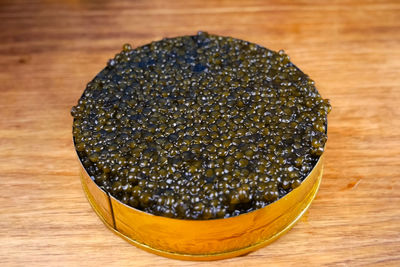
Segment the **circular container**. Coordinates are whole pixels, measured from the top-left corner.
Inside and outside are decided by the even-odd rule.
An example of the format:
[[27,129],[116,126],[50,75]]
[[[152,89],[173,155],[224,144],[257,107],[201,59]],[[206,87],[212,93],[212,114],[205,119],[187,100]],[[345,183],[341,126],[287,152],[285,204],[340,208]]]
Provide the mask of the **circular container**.
[[115,233],[137,247],[162,256],[184,260],[214,260],[228,258],[245,254],[255,250],[272,242],[288,231],[299,219],[309,207],[317,192],[320,184],[323,170],[323,156],[321,156],[311,172],[303,181],[300,186],[278,200],[260,209],[233,217],[220,219],[200,220],[189,220],[170,218],[153,215],[133,208],[122,203],[107,192],[103,190],[92,180],[80,161],[80,173],[82,185],[89,202],[104,224]]

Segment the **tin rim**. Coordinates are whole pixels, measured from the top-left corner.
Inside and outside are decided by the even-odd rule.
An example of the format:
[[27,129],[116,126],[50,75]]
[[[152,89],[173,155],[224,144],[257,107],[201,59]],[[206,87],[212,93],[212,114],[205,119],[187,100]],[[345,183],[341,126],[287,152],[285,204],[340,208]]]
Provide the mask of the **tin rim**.
[[121,202],[99,187],[89,176],[78,155],[78,159],[80,163],[80,176],[84,192],[91,206],[106,226],[116,234],[135,246],[152,253],[166,257],[184,260],[215,260],[233,257],[246,254],[269,244],[290,230],[307,210],[318,191],[321,182],[323,167],[323,154],[319,159],[309,174],[299,186],[281,198],[262,208],[232,217],[207,220],[190,220],[171,218],[155,215],[133,208]]

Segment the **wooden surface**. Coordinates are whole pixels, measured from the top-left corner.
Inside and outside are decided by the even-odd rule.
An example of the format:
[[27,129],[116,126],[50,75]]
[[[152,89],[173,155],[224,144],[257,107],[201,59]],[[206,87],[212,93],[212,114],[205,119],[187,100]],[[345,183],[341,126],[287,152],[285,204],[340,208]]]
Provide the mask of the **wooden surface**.
[[79,181],[78,166],[71,139],[71,120],[69,109],[76,103],[87,83],[127,41],[136,46],[161,38],[195,33],[199,30],[246,39],[276,50],[283,49],[290,55],[293,62],[314,79],[323,97],[331,99],[333,110],[329,117],[329,139],[326,154],[325,172],[319,194],[308,212],[290,232],[271,245],[246,256],[211,263],[216,265],[282,265],[331,266],[400,265],[400,5],[400,1],[326,1],[326,3],[282,1],[89,1],[0,1],[0,266],[46,265],[57,266],[197,265],[197,262],[184,262],[162,258],[137,249],[110,232],[95,214],[85,198]]

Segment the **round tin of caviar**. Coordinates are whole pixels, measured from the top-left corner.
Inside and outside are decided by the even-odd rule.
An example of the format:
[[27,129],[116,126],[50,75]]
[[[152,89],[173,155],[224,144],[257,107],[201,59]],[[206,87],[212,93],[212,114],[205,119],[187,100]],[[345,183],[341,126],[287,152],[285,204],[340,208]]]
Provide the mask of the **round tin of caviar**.
[[224,258],[246,253],[272,241],[288,230],[309,206],[317,191],[322,173],[322,156],[327,138],[327,115],[330,110],[329,101],[322,99],[310,78],[296,67],[282,50],[277,53],[255,44],[229,37],[222,37],[201,32],[197,35],[163,39],[134,49],[127,44],[88,85],[76,106],[72,108],[74,144],[80,160],[82,182],[90,203],[101,218],[116,233],[139,247],[161,255],[178,258],[206,260]]

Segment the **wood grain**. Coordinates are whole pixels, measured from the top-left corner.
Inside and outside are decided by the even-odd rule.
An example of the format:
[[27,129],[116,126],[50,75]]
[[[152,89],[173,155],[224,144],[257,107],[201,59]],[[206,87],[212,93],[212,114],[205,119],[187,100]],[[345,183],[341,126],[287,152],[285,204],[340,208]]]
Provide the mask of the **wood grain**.
[[400,35],[400,1],[304,1],[183,1],[107,1],[103,0],[37,1],[0,1],[0,266],[51,265],[73,266],[82,265],[96,266],[157,265],[209,265],[210,263],[185,262],[167,259],[147,253],[132,246],[109,231],[91,209],[84,195],[80,184],[78,166],[71,139],[71,126],[70,107],[76,103],[86,84],[126,42],[138,45],[162,38],[194,33],[200,30],[249,40],[275,50],[283,49],[290,55],[293,62],[314,79],[323,97],[331,99],[333,110],[329,117],[329,138],[326,156],[325,172],[319,194],[307,214],[290,232],[271,245],[246,256],[211,263],[217,265],[244,265],[367,266],[400,266]]

